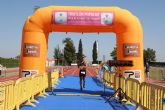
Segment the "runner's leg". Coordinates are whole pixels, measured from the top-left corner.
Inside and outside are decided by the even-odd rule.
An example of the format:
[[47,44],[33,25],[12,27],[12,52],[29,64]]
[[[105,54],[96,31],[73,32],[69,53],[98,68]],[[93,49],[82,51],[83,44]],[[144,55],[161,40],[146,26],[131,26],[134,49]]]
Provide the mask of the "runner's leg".
[[82,82],[83,78],[84,77],[80,76],[80,89],[82,92]]
[[83,76],[83,88],[85,88],[85,76]]

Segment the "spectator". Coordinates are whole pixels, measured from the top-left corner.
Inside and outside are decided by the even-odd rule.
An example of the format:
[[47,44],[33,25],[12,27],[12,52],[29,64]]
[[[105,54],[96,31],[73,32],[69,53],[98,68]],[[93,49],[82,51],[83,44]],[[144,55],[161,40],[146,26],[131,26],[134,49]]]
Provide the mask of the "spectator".
[[150,67],[148,61],[145,66],[145,69],[147,80],[149,80],[149,71]]

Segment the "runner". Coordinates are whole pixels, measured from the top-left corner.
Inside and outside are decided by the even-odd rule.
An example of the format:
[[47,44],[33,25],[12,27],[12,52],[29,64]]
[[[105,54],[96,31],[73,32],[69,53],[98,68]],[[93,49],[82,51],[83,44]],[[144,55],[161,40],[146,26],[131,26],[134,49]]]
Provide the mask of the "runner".
[[[82,85],[84,89],[85,88],[85,84],[86,70],[86,64],[84,58],[86,57],[83,57],[83,61],[79,64],[80,66],[79,76],[80,80],[80,89],[82,92]],[[82,83],[83,83],[84,84],[82,84]]]
[[[85,88],[85,77],[86,77],[86,68],[85,68],[85,65],[83,65],[80,67],[79,78],[80,78],[80,90],[82,91],[82,85],[83,85],[83,88]],[[83,84],[82,84],[83,83]]]

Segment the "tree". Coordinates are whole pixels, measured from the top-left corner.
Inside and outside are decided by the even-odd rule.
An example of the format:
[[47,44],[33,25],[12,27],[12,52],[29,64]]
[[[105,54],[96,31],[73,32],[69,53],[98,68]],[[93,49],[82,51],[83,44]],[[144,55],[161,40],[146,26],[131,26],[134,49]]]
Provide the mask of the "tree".
[[20,55],[18,55],[14,58],[17,59],[19,60],[20,59]]
[[33,12],[37,11],[37,10],[42,7],[38,6],[35,6]]
[[82,62],[83,60],[83,51],[82,42],[80,38],[79,42],[78,51],[77,58],[78,62],[77,60],[78,64]]
[[67,38],[63,40],[64,45],[65,43],[64,52],[64,57],[66,61],[70,66],[73,61],[74,63],[76,59],[76,55],[75,51],[76,53],[75,47],[72,40],[70,39],[72,38]]
[[144,62],[146,63],[147,62],[156,61],[156,51],[154,49],[148,48],[146,50],[144,49],[143,53],[144,51],[143,55],[144,53]]
[[54,53],[54,57],[53,55],[54,59],[57,59],[57,65],[59,65],[60,61],[63,60],[63,54],[59,47],[59,44],[56,48],[55,46]]
[[13,58],[4,58],[0,57],[0,64],[8,68],[17,67],[19,66],[19,61],[20,63],[19,59]]
[[93,61],[92,63],[98,63],[97,58],[98,57],[97,52],[97,45],[96,40],[93,45],[93,51],[92,49],[93,55],[92,53]]
[[116,52],[117,48],[115,46],[113,50],[110,54],[110,56],[111,56],[113,60],[117,60],[117,50]]

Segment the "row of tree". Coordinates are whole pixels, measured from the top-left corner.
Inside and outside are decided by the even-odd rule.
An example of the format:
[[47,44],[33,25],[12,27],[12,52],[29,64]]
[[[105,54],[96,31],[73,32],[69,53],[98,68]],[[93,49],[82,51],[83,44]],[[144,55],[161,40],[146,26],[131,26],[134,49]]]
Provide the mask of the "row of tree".
[[19,56],[18,56],[14,58],[4,58],[0,57],[0,64],[3,65],[3,66],[9,68],[16,67],[20,66],[19,65],[20,60],[19,62]]
[[[63,40],[63,44],[66,46],[64,46],[64,50],[62,50],[59,48],[59,44],[56,48],[55,46],[54,53],[54,58],[58,60],[57,61],[56,64],[59,65],[65,64],[70,65],[72,64],[70,63],[75,63],[79,64],[83,61],[83,57],[85,56],[83,52],[83,47],[81,38],[79,41],[78,50],[77,54],[76,51],[76,50],[72,39],[70,38],[66,38]],[[93,61],[91,62],[96,63],[98,62],[97,57],[98,57],[97,52],[97,42],[95,41],[93,45],[92,55]]]
[[[78,48],[78,53],[76,53],[76,50],[73,42],[71,38],[65,38],[63,41],[64,47],[64,51],[60,50],[59,45],[56,47],[55,46],[54,53],[54,58],[57,59],[57,65],[61,65],[65,63],[65,64],[70,65],[72,64],[70,63],[78,63],[78,64],[83,61],[83,56],[86,56],[83,53],[83,48],[82,41],[80,38]],[[156,51],[154,49],[148,48],[146,50],[145,48],[143,52],[144,58],[144,63],[149,62],[155,62],[156,60]],[[93,63],[97,64],[98,62],[97,58],[98,58],[97,48],[97,44],[96,40],[93,44],[92,56],[93,60],[92,63]],[[110,54],[110,56],[111,56],[113,60],[117,60],[117,49],[115,46],[114,48]]]

